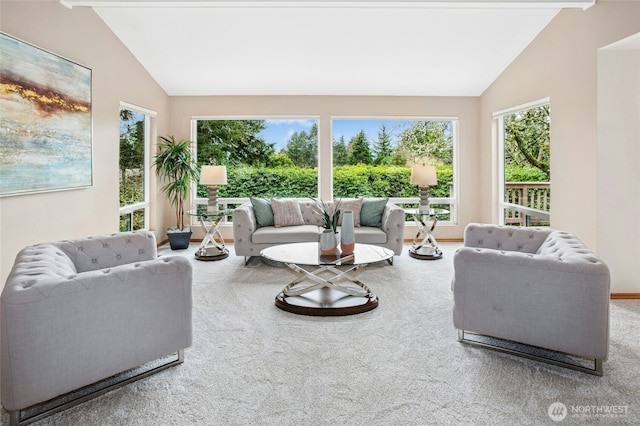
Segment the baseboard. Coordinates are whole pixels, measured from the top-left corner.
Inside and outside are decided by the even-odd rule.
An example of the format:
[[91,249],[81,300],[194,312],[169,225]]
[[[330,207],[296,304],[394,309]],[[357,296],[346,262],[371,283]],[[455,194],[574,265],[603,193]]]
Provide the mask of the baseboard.
[[[612,300],[637,299],[640,299],[640,293],[611,293],[610,298]],[[438,242],[463,242],[463,239],[458,239],[452,238],[454,239],[439,239]],[[158,247],[168,244],[169,240],[165,239],[157,244]],[[190,241],[200,243],[203,239],[193,239]],[[229,244],[233,244],[233,240],[229,240],[225,239],[225,243]],[[405,240],[404,243],[412,243],[414,240]]]
[[[157,246],[158,248],[169,243],[169,239],[165,239],[157,243]],[[190,239],[190,242],[195,243],[200,243],[204,240],[201,238],[197,238],[193,239],[194,238]],[[225,244],[233,244],[234,242],[234,240],[225,238]]]
[[627,299],[640,299],[640,293],[613,293],[610,295],[610,299],[614,300]]
[[[438,242],[462,242],[465,241],[461,238],[438,238]],[[234,239],[230,238],[224,238],[225,244],[232,244],[234,243]],[[203,239],[201,238],[192,238],[190,241],[192,242],[201,243]],[[404,243],[409,244],[413,243],[413,239],[403,239]],[[158,247],[160,246],[168,243],[168,239],[166,239],[159,243],[158,242]]]
[[[440,238],[437,242],[463,242],[463,238],[456,238],[444,239]],[[169,239],[165,239],[157,243],[157,247],[159,247],[169,243]],[[225,238],[225,244],[233,244],[234,240]],[[200,239],[193,239],[189,240],[192,242],[199,243],[203,242],[202,241],[201,237]],[[406,239],[405,238],[404,243],[410,244],[414,241],[411,239]],[[640,298],[640,293],[639,296]]]
[[[465,241],[461,238],[437,238],[438,243],[443,242],[462,242]],[[413,239],[405,239],[402,241],[406,244],[410,244],[413,243]]]

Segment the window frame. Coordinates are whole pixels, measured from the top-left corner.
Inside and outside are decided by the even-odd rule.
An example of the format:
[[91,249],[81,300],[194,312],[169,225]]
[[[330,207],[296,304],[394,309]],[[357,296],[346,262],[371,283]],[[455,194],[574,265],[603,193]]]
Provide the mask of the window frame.
[[144,225],[143,230],[149,230],[150,226],[150,187],[151,177],[150,168],[151,162],[150,158],[151,142],[151,119],[157,117],[157,112],[121,101],[118,109],[124,109],[144,115],[144,153],[143,157],[144,163],[143,167],[144,169],[144,201],[119,207],[119,217],[127,215],[131,216],[129,231],[133,230],[133,216],[136,211],[144,210]]
[[495,112],[491,115],[496,129],[496,136],[494,139],[497,149],[497,206],[498,224],[504,226],[506,210],[512,210],[517,211],[525,215],[525,226],[528,226],[529,217],[538,217],[550,222],[551,218],[551,212],[534,209],[505,201],[505,194],[506,180],[505,175],[506,171],[505,158],[505,133],[504,118],[510,115],[547,105],[551,106],[551,101],[549,96],[541,99],[530,102]]
[[[343,116],[333,115],[329,117],[330,123],[331,139],[333,142],[333,120],[363,120],[396,121],[450,121],[452,124],[452,148],[453,184],[451,196],[438,198],[434,197],[429,197],[429,203],[433,205],[449,204],[449,221],[438,221],[438,226],[457,225],[458,221],[459,181],[458,162],[459,132],[459,116],[363,116],[347,115]],[[389,197],[389,201],[395,204],[419,204],[419,197],[409,198]],[[413,223],[413,219],[408,219],[406,223]],[[332,182],[331,189],[333,192],[333,184]],[[333,175],[331,181],[333,182]]]
[[[460,118],[456,116],[381,116],[331,115],[327,117],[310,114],[306,115],[207,115],[191,117],[190,136],[191,140],[195,142],[194,155],[197,160],[197,121],[202,120],[287,120],[293,119],[318,120],[318,192],[317,197],[321,198],[323,193],[327,193],[327,189],[322,185],[326,178],[331,183],[328,191],[333,197],[333,172],[332,143],[328,150],[331,167],[326,168],[322,165],[326,155],[326,148],[323,152],[322,139],[323,126],[328,123],[329,141],[333,139],[333,131],[332,124],[333,120],[353,119],[368,120],[446,121],[452,122],[452,143],[453,185],[451,197],[438,198],[430,197],[431,204],[448,204],[450,208],[450,220],[437,222],[439,226],[458,225],[458,215],[460,194],[459,175],[459,130]],[[202,197],[197,197],[197,183],[191,189],[192,208],[195,209],[202,205],[207,205],[209,199]],[[229,205],[237,205],[249,201],[249,198],[218,198],[219,203],[225,209]],[[390,201],[394,203],[419,204],[419,198],[406,198],[390,197]],[[197,225],[197,218],[191,217],[192,225]],[[406,223],[414,223],[409,218]]]
[[[311,114],[309,115],[217,115],[191,116],[190,137],[194,143],[194,149],[193,156],[197,162],[197,122],[201,120],[316,120],[318,127],[318,164],[320,161],[320,145],[321,135],[320,116]],[[197,197],[197,190],[198,184],[194,184],[191,189],[191,197],[193,209],[208,205],[208,199],[204,197]],[[250,200],[247,198],[233,198],[219,197],[218,202],[221,209],[228,209],[228,205],[239,205]],[[320,166],[318,166],[318,192],[320,193],[321,180],[320,175]],[[195,217],[191,218],[192,225],[198,224],[198,219]],[[224,218],[223,224],[228,221],[228,218]],[[319,197],[319,193],[314,196]]]

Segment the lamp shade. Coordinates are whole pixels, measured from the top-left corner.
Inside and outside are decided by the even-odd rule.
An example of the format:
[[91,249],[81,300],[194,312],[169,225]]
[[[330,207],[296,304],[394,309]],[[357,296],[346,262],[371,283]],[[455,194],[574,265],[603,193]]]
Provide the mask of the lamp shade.
[[202,166],[200,176],[200,184],[207,185],[223,185],[227,184],[227,179],[226,166],[211,165],[209,166]]
[[413,166],[411,176],[411,183],[420,186],[432,186],[437,185],[437,176],[435,167],[431,166]]

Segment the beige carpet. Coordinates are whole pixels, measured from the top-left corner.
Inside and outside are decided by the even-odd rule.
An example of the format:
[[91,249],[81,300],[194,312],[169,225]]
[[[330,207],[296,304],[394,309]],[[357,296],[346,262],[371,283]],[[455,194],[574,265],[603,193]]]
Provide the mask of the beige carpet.
[[[460,244],[444,243],[444,259],[437,261],[421,261],[409,257],[405,251],[392,265],[367,268],[360,278],[379,296],[380,306],[371,312],[345,317],[306,317],[284,312],[274,306],[274,298],[291,276],[282,269],[256,262],[244,267],[243,258],[232,256],[220,262],[201,262],[194,259],[194,345],[185,352],[185,363],[44,420],[39,425],[418,425],[441,424],[461,425],[592,424],[639,424],[640,418],[640,301],[611,301],[611,354],[604,366],[604,377],[597,377],[457,342],[452,322],[452,295],[450,289],[453,253]],[[547,413],[553,402],[562,402],[570,412],[563,421],[555,423]],[[193,259],[194,244],[188,251],[175,252],[162,248],[162,255],[181,254]],[[3,412],[4,425],[9,417]],[[625,413],[607,414],[613,410]]]

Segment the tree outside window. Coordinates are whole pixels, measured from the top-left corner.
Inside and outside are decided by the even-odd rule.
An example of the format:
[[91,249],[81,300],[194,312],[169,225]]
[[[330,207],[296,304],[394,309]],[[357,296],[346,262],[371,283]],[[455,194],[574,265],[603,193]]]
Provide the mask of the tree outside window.
[[[219,164],[227,166],[227,176],[228,184],[219,188],[219,195],[223,198],[270,197],[276,196],[291,197],[317,197],[318,131],[317,120],[300,120],[308,130],[295,131],[289,134],[286,142],[267,131],[283,125],[292,120],[198,120],[197,125],[197,157],[199,165]],[[201,185],[198,189],[198,197],[207,197],[207,188]]]
[[145,152],[146,142],[145,125],[146,115],[126,108],[120,108],[119,164],[119,177],[120,231],[146,229],[146,206],[142,205],[138,208],[132,207],[146,202],[145,183],[146,176],[145,165]]
[[[452,120],[387,120],[383,119],[365,120],[335,119],[333,123],[334,169],[334,193],[336,197],[353,197],[358,196],[404,198],[418,198],[418,187],[410,183],[411,167],[416,164],[429,164],[436,167],[438,178],[438,185],[430,189],[431,198],[453,198],[453,159],[454,137]],[[431,206],[442,211],[441,220],[451,220],[452,200],[445,203]],[[342,145],[346,148],[346,162],[342,156]],[[404,207],[416,207],[408,202]]]
[[[418,187],[410,184],[411,166],[425,162],[437,167],[439,185],[431,189],[431,196],[438,198],[453,198],[453,178],[454,120],[360,120],[334,119],[333,124],[333,192],[335,197],[371,197],[418,198]],[[218,189],[221,198],[274,197],[318,197],[318,124],[316,119],[280,119],[276,120],[197,120],[197,156],[199,165],[218,164],[227,166],[227,184]],[[275,128],[286,127],[287,122],[292,125],[285,137],[276,137]],[[207,188],[202,186],[198,190],[198,198],[207,198]],[[442,207],[448,210],[454,201],[448,201]],[[448,214],[440,220],[451,218]]]
[[[551,190],[550,185],[550,108],[549,103],[532,108],[525,109],[506,115],[502,118],[504,138],[504,202],[550,213],[551,204],[550,199]],[[530,215],[528,221],[525,214],[514,209],[504,208],[504,223],[512,225],[523,225],[548,226],[550,221]]]

